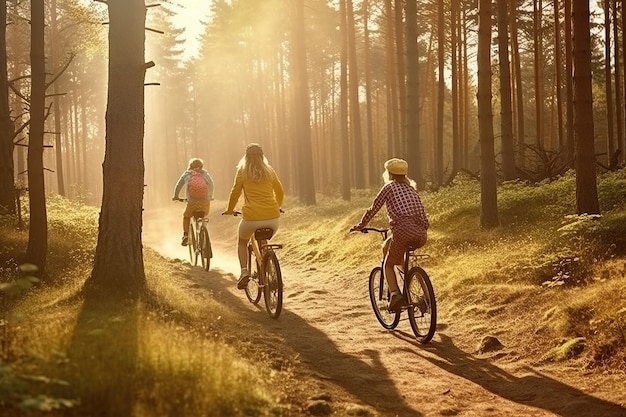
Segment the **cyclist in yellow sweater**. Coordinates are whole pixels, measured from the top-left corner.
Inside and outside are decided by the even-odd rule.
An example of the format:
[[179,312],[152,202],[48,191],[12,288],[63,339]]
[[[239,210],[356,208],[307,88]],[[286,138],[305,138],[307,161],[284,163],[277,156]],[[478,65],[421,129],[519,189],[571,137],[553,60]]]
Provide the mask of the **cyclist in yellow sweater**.
[[242,209],[242,219],[239,224],[238,231],[238,256],[241,268],[241,274],[237,284],[237,289],[246,289],[250,276],[247,266],[247,243],[256,229],[264,227],[272,228],[276,232],[279,226],[280,211],[284,196],[284,189],[276,173],[267,161],[259,144],[253,143],[247,146],[245,155],[239,162],[233,186],[229,195],[228,208],[222,214],[231,216],[243,190],[244,202]]

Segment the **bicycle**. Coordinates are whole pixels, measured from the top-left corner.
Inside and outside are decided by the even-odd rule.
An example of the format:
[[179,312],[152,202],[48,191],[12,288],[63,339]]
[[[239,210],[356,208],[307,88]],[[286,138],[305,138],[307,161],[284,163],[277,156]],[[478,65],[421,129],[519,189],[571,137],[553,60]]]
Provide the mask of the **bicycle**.
[[[211,259],[213,255],[210,238],[207,226],[209,219],[203,211],[195,211],[192,215],[188,231],[188,244],[190,261],[193,266],[198,266],[198,259],[202,260],[201,261],[202,268],[209,272]],[[188,201],[185,199],[179,199],[177,200],[183,202]]]
[[[248,300],[253,304],[258,304],[262,293],[264,295],[265,305],[268,313],[271,318],[276,319],[280,316],[282,310],[283,298],[283,287],[282,274],[280,266],[275,250],[283,248],[283,244],[269,243],[274,234],[274,230],[270,228],[258,228],[251,237],[247,245],[248,252],[247,261],[247,266],[250,273],[250,279],[244,291]],[[240,216],[241,212],[233,211],[233,216]]]
[[[402,306],[400,311],[393,311],[388,308],[390,293],[389,287],[383,273],[384,269],[384,257],[380,265],[372,269],[369,278],[369,293],[371,304],[377,319],[384,328],[390,330],[397,327],[402,312],[406,310],[412,330],[418,341],[423,344],[428,343],[435,334],[437,314],[435,294],[429,277],[423,268],[419,265],[419,261],[428,258],[430,255],[414,253],[417,248],[410,246],[405,253],[403,269],[398,269],[399,277],[402,282],[401,291],[405,302]],[[363,234],[370,231],[379,232],[384,242],[387,238],[389,229],[380,229],[367,227],[360,230]]]

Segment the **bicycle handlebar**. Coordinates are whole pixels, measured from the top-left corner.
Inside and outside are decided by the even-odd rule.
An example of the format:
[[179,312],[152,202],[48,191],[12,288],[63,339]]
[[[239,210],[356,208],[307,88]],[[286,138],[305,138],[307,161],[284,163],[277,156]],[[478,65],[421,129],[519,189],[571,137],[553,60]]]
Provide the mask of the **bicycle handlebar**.
[[370,231],[378,232],[379,233],[384,234],[388,232],[390,230],[388,229],[381,229],[370,227],[365,227],[361,229],[350,229],[350,232],[356,232],[367,233]]

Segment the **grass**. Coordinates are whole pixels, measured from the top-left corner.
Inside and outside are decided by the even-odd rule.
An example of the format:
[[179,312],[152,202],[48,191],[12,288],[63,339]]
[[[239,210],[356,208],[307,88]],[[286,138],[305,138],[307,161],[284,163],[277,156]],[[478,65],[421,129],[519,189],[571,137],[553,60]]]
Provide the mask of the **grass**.
[[[144,252],[148,289],[138,302],[94,301],[82,297],[82,284],[90,272],[97,231],[97,210],[53,196],[48,200],[49,248],[47,281],[9,296],[6,291],[0,294],[3,317],[0,327],[0,406],[7,416],[24,415],[25,410],[47,411],[49,415],[151,416],[155,415],[282,416],[289,405],[282,403],[272,383],[277,378],[269,359],[247,356],[247,350],[229,337],[229,331],[240,324],[230,311],[211,297],[200,298],[189,295],[183,265],[167,261],[149,249]],[[603,216],[573,216],[575,177],[570,173],[556,181],[535,186],[513,181],[498,188],[501,227],[483,231],[479,225],[479,184],[461,176],[449,187],[422,195],[431,223],[428,245],[423,249],[432,256],[422,265],[432,275],[443,317],[459,317],[459,337],[480,341],[486,332],[518,338],[521,356],[553,361],[568,360],[588,368],[626,373],[626,171],[603,174],[597,182]],[[351,202],[320,196],[316,206],[304,207],[290,199],[281,225],[280,240],[290,252],[281,259],[292,267],[336,272],[335,276],[349,287],[356,273],[365,275],[379,260],[380,242],[376,235],[348,235],[349,226],[355,225],[375,194],[375,190],[353,192]],[[0,217],[0,281],[5,287],[20,280],[20,255],[26,246],[27,231],[16,228],[14,218]],[[215,216],[214,229],[225,234],[233,232],[233,221]],[[384,210],[370,224],[374,226],[387,226]]]

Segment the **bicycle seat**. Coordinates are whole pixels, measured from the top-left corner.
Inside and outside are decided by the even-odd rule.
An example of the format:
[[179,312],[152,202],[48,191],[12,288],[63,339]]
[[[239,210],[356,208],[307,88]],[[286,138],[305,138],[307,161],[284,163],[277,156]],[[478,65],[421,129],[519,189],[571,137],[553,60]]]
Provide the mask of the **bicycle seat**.
[[273,235],[274,231],[273,229],[269,228],[260,228],[255,231],[254,235],[256,240],[270,240]]
[[195,218],[203,218],[205,215],[206,214],[202,211],[194,211],[192,216]]

